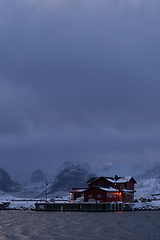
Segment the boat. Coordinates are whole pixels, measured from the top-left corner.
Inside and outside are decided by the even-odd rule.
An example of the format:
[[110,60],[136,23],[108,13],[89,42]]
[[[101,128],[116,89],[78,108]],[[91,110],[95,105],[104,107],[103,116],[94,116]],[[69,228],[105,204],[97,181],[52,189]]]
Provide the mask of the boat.
[[10,204],[10,202],[0,202],[0,210],[3,210],[7,209]]

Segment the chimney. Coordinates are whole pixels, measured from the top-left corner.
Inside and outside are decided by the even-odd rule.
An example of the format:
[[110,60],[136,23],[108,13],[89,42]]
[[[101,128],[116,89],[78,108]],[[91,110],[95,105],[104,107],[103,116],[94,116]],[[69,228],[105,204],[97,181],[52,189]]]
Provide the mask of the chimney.
[[119,180],[118,179],[118,175],[115,175],[115,181]]

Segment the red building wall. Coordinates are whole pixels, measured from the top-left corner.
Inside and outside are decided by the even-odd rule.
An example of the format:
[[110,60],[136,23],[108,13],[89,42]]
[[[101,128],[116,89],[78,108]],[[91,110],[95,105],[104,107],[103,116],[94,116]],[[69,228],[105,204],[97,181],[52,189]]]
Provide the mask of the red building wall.
[[90,188],[85,191],[84,192],[84,202],[88,202],[94,199],[94,200],[102,202],[106,202],[107,201],[107,197],[106,192],[101,190],[101,189],[94,187],[92,188]]
[[125,189],[134,190],[134,185],[136,182],[132,177],[129,182],[127,184],[127,188]]
[[99,188],[95,187],[88,189],[82,193],[84,193],[84,202],[89,202],[93,200],[100,202],[109,202],[118,201],[122,201],[122,198],[121,193],[113,192],[108,192]]

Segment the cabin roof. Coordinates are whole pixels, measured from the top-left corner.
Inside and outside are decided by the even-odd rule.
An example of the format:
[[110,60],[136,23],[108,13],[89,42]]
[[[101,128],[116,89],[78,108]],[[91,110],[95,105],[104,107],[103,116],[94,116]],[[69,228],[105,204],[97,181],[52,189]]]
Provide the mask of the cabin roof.
[[78,188],[80,189],[76,188],[78,189],[72,189],[71,188],[70,193],[80,193],[86,190],[86,188]]
[[119,192],[119,190],[111,187],[107,188],[98,187],[101,189],[107,192]]
[[136,183],[135,179],[131,176],[123,177],[118,177],[116,174],[115,177],[101,177],[103,176],[95,178],[90,178],[87,182],[87,183],[91,183],[100,178],[103,178],[113,183],[124,183],[129,182],[132,178],[134,181],[134,183]]

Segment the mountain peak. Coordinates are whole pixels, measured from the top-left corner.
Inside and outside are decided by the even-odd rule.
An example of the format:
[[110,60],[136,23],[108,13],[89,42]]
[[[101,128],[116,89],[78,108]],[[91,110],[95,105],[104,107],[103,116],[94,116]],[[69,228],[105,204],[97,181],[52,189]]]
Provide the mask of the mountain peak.
[[15,182],[11,180],[10,176],[9,175],[4,169],[0,169],[0,190],[7,192],[15,192],[20,190],[21,188],[21,184]]
[[72,164],[64,169],[59,173],[57,175],[54,182],[51,186],[49,190],[49,194],[52,193],[54,193],[60,191],[68,192],[71,188],[78,187],[87,187],[87,182],[89,178],[94,177],[95,177],[95,174],[92,174],[87,171],[82,165],[78,164]]
[[39,169],[34,171],[33,172],[31,178],[31,183],[37,183],[46,181],[46,177],[44,173]]

